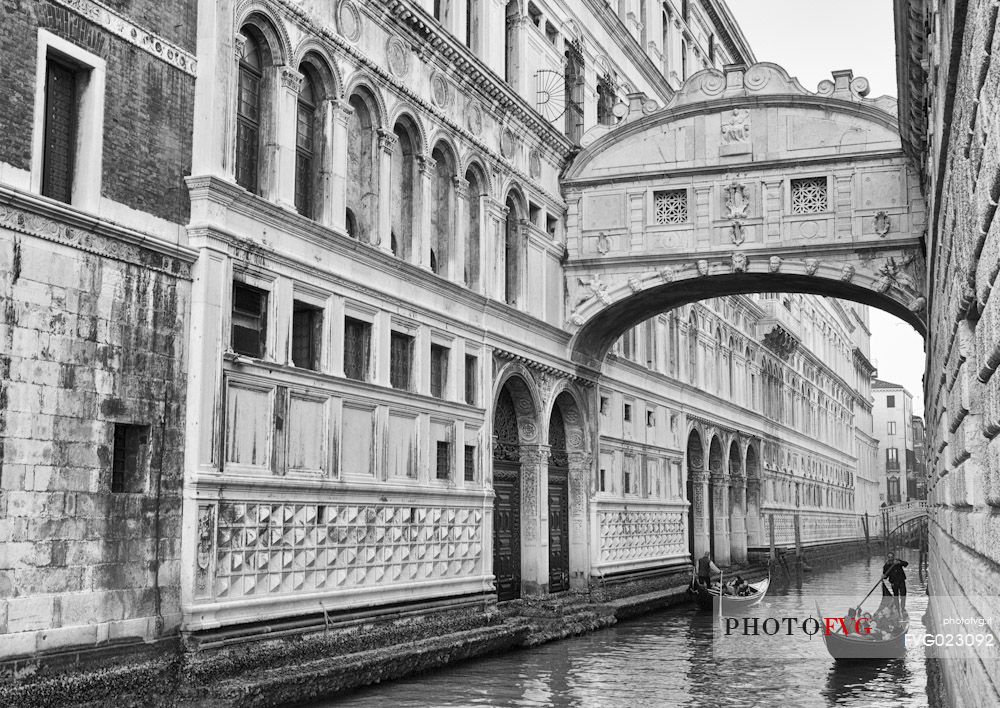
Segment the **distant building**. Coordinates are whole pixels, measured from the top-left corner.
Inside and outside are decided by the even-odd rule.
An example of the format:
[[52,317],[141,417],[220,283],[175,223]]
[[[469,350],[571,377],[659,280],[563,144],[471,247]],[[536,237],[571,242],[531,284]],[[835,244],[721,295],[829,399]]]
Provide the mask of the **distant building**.
[[914,452],[912,417],[912,396],[903,386],[876,378],[873,384],[874,407],[873,411],[875,436],[879,441],[882,452],[879,457],[880,479],[884,479],[883,500],[890,505],[907,501],[916,495],[916,489],[911,490],[907,481],[913,472]]
[[914,416],[911,419],[912,438],[913,442],[912,459],[907,461],[907,484],[908,496],[912,499],[926,499],[927,486],[926,471],[925,425],[922,417]]

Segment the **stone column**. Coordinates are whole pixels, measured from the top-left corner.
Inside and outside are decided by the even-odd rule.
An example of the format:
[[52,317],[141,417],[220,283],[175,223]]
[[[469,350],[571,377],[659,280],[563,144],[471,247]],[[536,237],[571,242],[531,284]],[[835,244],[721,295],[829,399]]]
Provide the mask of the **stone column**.
[[570,587],[574,590],[587,590],[590,573],[590,552],[589,545],[590,531],[588,527],[588,505],[590,493],[590,481],[594,476],[594,456],[586,452],[568,452],[569,472],[569,553]]
[[749,546],[758,547],[764,545],[760,514],[760,479],[749,476],[746,481],[746,524],[749,542]]
[[318,154],[319,158],[318,170],[319,176],[319,184],[317,198],[314,208],[314,217],[318,224],[329,227],[334,227],[334,212],[333,208],[334,198],[333,188],[337,166],[334,162],[333,152],[335,143],[335,102],[330,100],[324,100],[319,107],[320,112],[320,134]]
[[468,230],[467,219],[469,194],[468,189],[468,181],[461,177],[453,177],[456,202],[453,214],[452,244],[449,249],[450,259],[447,277],[454,282],[469,285],[465,276],[465,266]]
[[391,240],[392,218],[391,207],[392,203],[391,194],[391,158],[393,149],[398,139],[392,131],[382,129],[378,130],[379,174],[378,178],[379,190],[378,225],[373,245],[377,245],[382,250],[391,253]]
[[731,523],[731,545],[732,561],[737,562],[745,562],[747,558],[747,535],[745,519],[746,479],[734,476],[732,483],[731,511],[730,515]]
[[486,227],[481,237],[480,253],[492,255],[482,259],[483,266],[491,266],[490,270],[481,270],[481,277],[484,294],[497,300],[503,301],[505,270],[504,248],[505,242],[504,223],[508,210],[503,204],[493,198],[486,198],[484,202],[486,217],[485,221]]
[[731,560],[730,553],[729,534],[727,529],[728,509],[728,479],[723,476],[712,475],[710,481],[713,493],[713,507],[714,527],[711,531],[715,549],[714,559],[717,565],[728,565]]
[[330,211],[329,224],[334,228],[342,232],[346,232],[348,139],[348,126],[353,113],[353,109],[348,102],[337,99],[329,101],[329,108],[332,118],[332,142],[330,152],[331,173],[330,198]]
[[274,122],[275,130],[274,143],[266,143],[266,163],[274,164],[272,187],[270,191],[279,205],[287,209],[295,210],[295,174],[298,98],[303,78],[302,74],[284,65],[278,69],[279,84],[275,103],[276,111]]
[[247,39],[239,33],[232,35],[232,44],[228,46],[220,30],[224,28],[231,31],[234,22],[232,6],[225,3],[214,3],[214,15],[205,17],[204,25],[199,25],[199,32],[208,33],[215,29],[217,41],[212,44],[214,52],[206,52],[198,60],[199,69],[204,68],[205,82],[196,85],[193,139],[192,172],[194,176],[210,174],[235,181],[236,125],[236,108],[240,59]]
[[547,504],[549,445],[532,445],[520,446],[521,480],[521,575],[522,595],[529,596],[546,594],[548,581],[548,525]]
[[414,263],[423,268],[430,270],[430,257],[431,245],[433,241],[431,231],[432,227],[431,216],[433,194],[432,183],[437,162],[431,158],[422,156],[417,159],[420,178],[420,190],[421,198],[420,203],[419,224],[414,236],[413,248],[416,255]]
[[692,484],[693,497],[689,501],[693,507],[694,528],[688,530],[693,535],[694,561],[700,558],[710,547],[708,521],[708,478],[702,469],[688,469],[688,477]]

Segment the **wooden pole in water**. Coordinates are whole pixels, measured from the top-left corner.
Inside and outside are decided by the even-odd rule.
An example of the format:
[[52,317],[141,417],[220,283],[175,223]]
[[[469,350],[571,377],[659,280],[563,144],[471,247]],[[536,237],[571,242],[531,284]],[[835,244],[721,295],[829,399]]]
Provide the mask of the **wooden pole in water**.
[[773,563],[776,558],[775,540],[774,515],[772,513],[768,515],[769,521],[770,554],[770,558]]
[[866,542],[866,548],[870,548],[870,540],[869,521],[868,514],[866,511],[863,518],[863,525]]

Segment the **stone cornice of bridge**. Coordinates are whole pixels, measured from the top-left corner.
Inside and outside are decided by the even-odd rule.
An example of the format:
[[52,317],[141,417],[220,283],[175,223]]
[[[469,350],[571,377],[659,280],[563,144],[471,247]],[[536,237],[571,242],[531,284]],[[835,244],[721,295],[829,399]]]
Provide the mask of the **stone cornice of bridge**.
[[901,148],[853,153],[806,156],[794,159],[782,158],[755,161],[729,162],[723,164],[676,167],[654,171],[635,172],[624,175],[614,175],[585,178],[564,178],[563,183],[564,192],[572,193],[580,188],[604,185],[660,180],[668,178],[675,179],[699,175],[759,172],[797,167],[812,167],[835,163],[839,164],[883,161],[888,159],[904,161],[908,159]]
[[[736,252],[746,255],[752,268],[754,261],[749,259],[755,256],[778,256],[786,260],[790,257],[813,257],[817,254],[832,256],[855,256],[862,252],[870,252],[873,259],[878,252],[913,249],[921,249],[921,238],[914,236],[884,238],[879,241],[870,240],[860,241],[840,241],[819,245],[804,242],[796,245],[749,247],[745,244],[740,247],[734,246],[728,250],[675,252],[667,254],[639,253],[617,256],[608,255],[584,258],[572,258],[565,263],[565,273],[571,274],[581,271],[591,272],[597,269],[604,273],[611,273],[613,267],[622,266],[622,272],[645,272],[655,265],[674,265],[678,263],[688,264],[703,259],[727,259]],[[761,272],[767,271],[767,263],[765,259]]]

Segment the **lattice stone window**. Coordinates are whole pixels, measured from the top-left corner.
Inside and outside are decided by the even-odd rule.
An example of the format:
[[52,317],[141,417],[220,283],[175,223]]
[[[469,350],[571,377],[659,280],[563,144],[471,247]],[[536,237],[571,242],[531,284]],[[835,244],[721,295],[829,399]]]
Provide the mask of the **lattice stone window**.
[[816,177],[818,178],[791,179],[791,205],[793,214],[805,214],[823,212],[828,209],[828,200],[827,181],[825,177]]
[[676,190],[664,190],[654,192],[655,225],[671,224],[682,224],[688,222],[688,199],[687,190],[683,189]]

